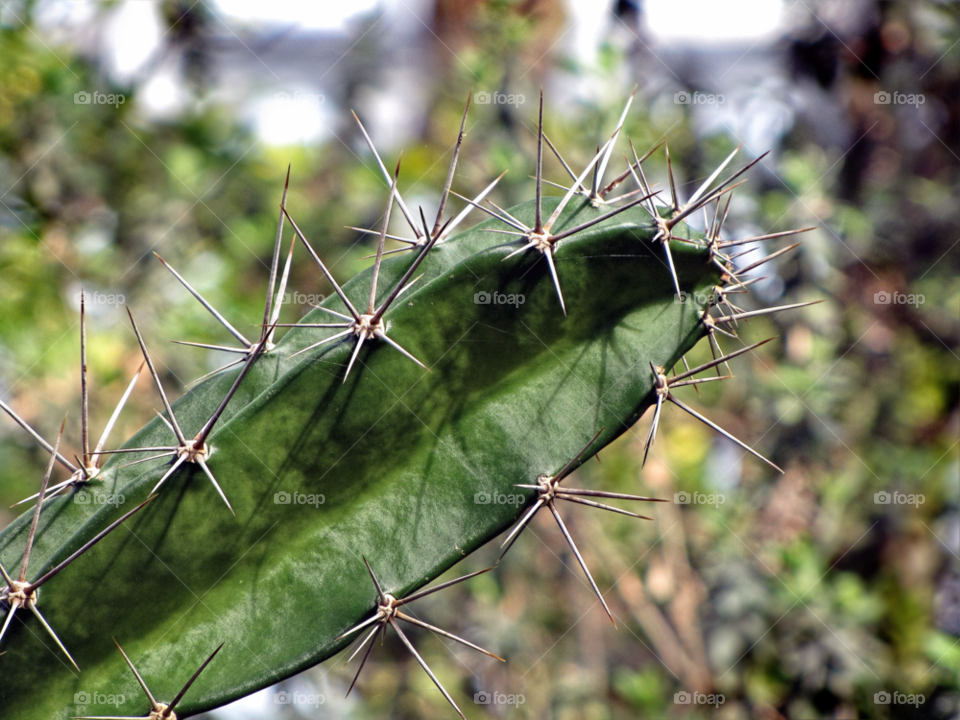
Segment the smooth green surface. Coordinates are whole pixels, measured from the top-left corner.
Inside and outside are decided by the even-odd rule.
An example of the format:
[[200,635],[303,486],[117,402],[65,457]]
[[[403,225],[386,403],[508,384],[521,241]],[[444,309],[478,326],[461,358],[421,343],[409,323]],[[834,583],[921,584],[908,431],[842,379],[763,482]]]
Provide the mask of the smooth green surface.
[[[217,644],[227,644],[177,709],[181,716],[224,704],[326,659],[344,645],[333,639],[375,608],[375,595],[360,556],[367,556],[387,590],[400,595],[426,583],[510,526],[524,508],[474,502],[479,491],[517,492],[513,485],[559,469],[602,427],[594,452],[626,430],[652,402],[649,362],[670,366],[702,336],[696,305],[676,303],[661,246],[649,246],[650,216],[635,208],[562,243],[556,258],[569,316],[563,318],[546,264],[535,251],[502,261],[516,246],[501,246],[507,235],[481,232],[487,222],[436,248],[417,272],[423,276],[387,314],[388,334],[431,368],[429,374],[381,342],[365,345],[346,385],[340,382],[353,342],[319,348],[292,360],[280,359],[333,331],[294,329],[251,373],[210,439],[210,465],[238,514],[232,517],[199,469],[184,468],[167,481],[156,501],[43,588],[39,607],[84,670],[79,676],[69,670],[32,618],[13,624],[0,657],[0,705],[11,718],[65,718],[76,713],[75,692],[123,693],[127,699],[119,714],[139,715],[148,707],[110,638],[115,637],[134,659],[158,699],[168,700]],[[36,577],[114,519],[122,509],[77,504],[69,497],[50,502],[43,514],[29,577]],[[119,470],[118,458],[109,463],[104,491],[124,493],[128,508],[143,499],[170,463],[157,461]],[[174,405],[186,433],[196,432],[236,375],[230,372],[203,384]],[[706,288],[718,281],[702,250],[674,242],[674,259],[684,289]],[[11,570],[20,562],[27,518],[23,517],[0,534],[0,560]],[[170,432],[154,420],[126,444],[130,446],[170,443]],[[524,294],[523,305],[480,305],[473,301],[478,291]],[[383,264],[381,296],[413,259],[409,253]],[[278,492],[325,495],[320,506],[275,504]],[[557,230],[600,213],[579,199]],[[369,287],[369,270],[347,284],[356,305],[364,300]],[[525,220],[533,219],[531,203],[511,211]],[[108,714],[113,708],[90,706],[88,714]],[[330,318],[315,310],[308,319]]]

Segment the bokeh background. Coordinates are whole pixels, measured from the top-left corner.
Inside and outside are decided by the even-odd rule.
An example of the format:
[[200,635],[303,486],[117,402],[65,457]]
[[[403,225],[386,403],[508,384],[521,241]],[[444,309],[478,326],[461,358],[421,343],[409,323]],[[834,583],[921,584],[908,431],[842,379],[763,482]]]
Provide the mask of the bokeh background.
[[[404,150],[401,189],[409,204],[435,213],[465,99],[475,92],[466,139],[454,190],[473,194],[508,169],[493,197],[505,207],[533,197],[536,97],[543,87],[547,133],[572,165],[580,168],[610,133],[633,86],[639,86],[614,163],[630,137],[641,153],[665,137],[686,195],[741,142],[741,162],[770,151],[735,195],[724,236],[734,238],[813,225],[800,249],[769,267],[745,308],[818,299],[820,305],[753,321],[741,329],[744,342],[777,336],[761,353],[736,360],[737,379],[685,399],[787,469],[778,475],[680,412],[668,407],[652,458],[641,471],[640,460],[651,413],[580,472],[585,482],[672,498],[680,492],[718,495],[714,504],[663,503],[648,523],[574,508],[566,514],[620,626],[611,628],[551,518],[540,517],[495,572],[422,602],[420,615],[453,632],[467,631],[510,661],[504,666],[424,633],[414,633],[418,647],[470,718],[957,718],[960,699],[960,410],[960,7],[953,2],[842,0],[617,0],[362,0],[353,3],[234,0],[0,0],[0,397],[51,438],[65,411],[79,418],[79,290],[99,294],[88,308],[93,426],[101,428],[141,359],[122,304],[135,308],[169,386],[178,388],[223,363],[224,356],[165,343],[176,338],[221,343],[226,335],[151,254],[160,252],[243,331],[259,323],[284,173],[292,165],[289,209],[341,280],[367,266],[374,241],[344,226],[377,227],[388,191],[349,111],[362,116],[388,165]],[[353,694],[342,699],[354,671],[336,659],[208,716],[208,720],[271,718],[446,718],[452,711],[403,647],[390,638],[371,658]],[[34,492],[46,455],[4,416],[0,418],[0,508]],[[295,322],[307,309],[307,296],[331,292],[312,262],[298,254],[283,318]],[[141,381],[114,435],[118,442],[151,417],[157,401],[150,383]],[[675,692],[723,693],[717,707],[683,705]],[[465,560],[451,575],[486,567],[497,557],[492,546]],[[276,704],[280,690],[324,696],[323,704]],[[659,188],[667,187],[662,148],[644,164]],[[478,691],[523,697],[523,704],[476,703]],[[882,692],[924,696],[915,705],[877,702]],[[123,94],[123,102],[83,104],[79,93]],[[547,178],[565,183],[563,167],[547,154]],[[76,421],[64,440],[72,452],[80,444]],[[15,516],[0,509],[0,527]]]

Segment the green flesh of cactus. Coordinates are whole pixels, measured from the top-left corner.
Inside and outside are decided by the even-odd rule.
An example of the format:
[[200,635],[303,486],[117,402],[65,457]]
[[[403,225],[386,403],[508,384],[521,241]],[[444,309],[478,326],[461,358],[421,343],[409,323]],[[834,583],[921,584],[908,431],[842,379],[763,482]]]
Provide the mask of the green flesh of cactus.
[[[510,527],[537,495],[513,486],[559,470],[599,431],[584,460],[627,430],[655,400],[650,363],[670,368],[705,335],[699,299],[721,280],[702,245],[670,243],[681,289],[701,292],[685,303],[675,302],[673,283],[649,213],[637,206],[560,242],[555,258],[569,317],[563,317],[546,261],[536,249],[503,261],[518,245],[502,234],[483,232],[504,225],[491,219],[433,248],[416,273],[422,277],[386,313],[387,334],[432,369],[428,373],[382,341],[367,341],[346,383],[342,378],[354,341],[323,346],[293,358],[288,356],[338,330],[291,329],[273,351],[256,360],[211,436],[209,465],[237,513],[232,516],[198,466],[185,465],[164,484],[157,499],[42,588],[39,607],[83,671],[75,673],[29,613],[18,616],[5,637],[0,669],[0,715],[20,720],[65,718],[78,714],[73,694],[83,691],[125,695],[119,715],[145,715],[149,704],[110,638],[120,641],[159,701],[169,701],[218,644],[226,645],[176,708],[180,717],[220,706],[321,662],[357,638],[335,639],[376,609],[377,595],[361,558],[368,558],[385,590],[400,597],[429,582]],[[40,519],[28,580],[54,566],[120,515],[115,507],[75,503],[70,492],[47,503]],[[170,465],[170,457],[120,469],[142,455],[111,455],[95,491],[124,495],[127,509],[144,500]],[[238,374],[234,368],[197,386],[174,403],[175,414],[189,439],[206,421]],[[0,562],[12,572],[19,568],[30,520],[29,511],[0,534]],[[606,212],[577,196],[553,229],[560,232]],[[384,260],[379,285],[381,298],[387,295],[419,251]],[[155,418],[123,447],[170,445],[173,435]],[[344,286],[354,305],[365,308],[372,274],[368,269]],[[525,493],[526,505],[476,503],[481,492]],[[523,294],[520,306],[475,303],[476,292]],[[280,492],[324,495],[319,506],[274,503]],[[533,202],[509,210],[532,226]],[[331,316],[314,309],[304,322],[330,322]],[[681,224],[673,230],[676,237],[701,237]],[[115,708],[88,707],[85,714],[110,714]],[[340,299],[330,297],[324,306],[344,312]],[[559,198],[544,198],[547,215]]]

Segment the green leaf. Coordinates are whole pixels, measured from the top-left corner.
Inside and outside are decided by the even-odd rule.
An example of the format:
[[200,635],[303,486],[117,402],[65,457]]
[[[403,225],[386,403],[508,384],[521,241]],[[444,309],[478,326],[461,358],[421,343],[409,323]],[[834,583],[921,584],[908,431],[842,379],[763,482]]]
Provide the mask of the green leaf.
[[[4,641],[0,704],[11,717],[46,720],[76,715],[75,692],[124,694],[123,714],[145,714],[149,705],[110,638],[121,642],[158,699],[167,703],[218,644],[226,644],[176,709],[181,716],[220,706],[322,661],[353,639],[334,639],[376,608],[376,593],[360,557],[367,557],[387,591],[402,596],[430,581],[514,524],[533,494],[513,486],[559,470],[601,429],[593,453],[628,429],[653,401],[651,363],[670,367],[703,336],[702,305],[677,302],[660,243],[651,243],[651,217],[636,207],[561,242],[555,257],[569,316],[563,317],[545,260],[534,250],[504,261],[517,244],[503,245],[506,235],[483,232],[497,221],[488,221],[434,249],[418,271],[423,277],[386,313],[388,335],[431,368],[429,373],[382,342],[367,342],[345,384],[341,381],[354,341],[324,346],[292,359],[284,359],[333,330],[293,329],[271,354],[258,360],[211,436],[209,465],[237,512],[231,515],[199,468],[184,466],[165,483],[157,499],[44,587],[38,606],[83,670],[77,677],[31,617],[15,621]],[[41,517],[29,578],[37,577],[119,516],[123,508],[75,503],[73,496],[51,500]],[[124,495],[125,508],[144,499],[170,464],[168,458],[120,468],[138,455],[111,458],[95,491]],[[236,376],[230,371],[186,393],[173,408],[188,437],[199,430]],[[703,248],[674,242],[671,249],[683,289],[707,290],[720,281]],[[8,567],[18,566],[29,520],[25,515],[0,534],[0,560]],[[171,433],[156,419],[126,443],[126,447],[170,444]],[[414,258],[411,252],[383,264],[379,294],[384,297]],[[584,201],[567,210],[556,232],[602,213]],[[372,273],[366,270],[344,288],[355,303],[364,302]],[[475,501],[483,493],[526,494],[520,506]],[[523,304],[477,304],[477,292],[523,296]],[[277,493],[323,496],[322,504],[279,504]],[[510,211],[522,219],[533,219],[531,202]],[[305,320],[329,319],[315,310]],[[336,297],[324,305],[341,310]]]

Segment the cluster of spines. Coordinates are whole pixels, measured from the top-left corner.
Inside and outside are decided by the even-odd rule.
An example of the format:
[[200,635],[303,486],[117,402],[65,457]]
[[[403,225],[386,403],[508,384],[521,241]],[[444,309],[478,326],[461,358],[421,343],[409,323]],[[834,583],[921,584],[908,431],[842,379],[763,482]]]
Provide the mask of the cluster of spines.
[[[443,243],[475,207],[502,221],[509,229],[487,230],[516,236],[521,247],[505,256],[504,261],[533,249],[546,259],[562,311],[567,312],[553,255],[561,241],[639,204],[651,215],[655,242],[661,243],[678,297],[682,294],[670,250],[670,242],[692,243],[706,248],[722,279],[701,317],[714,359],[691,370],[684,359],[685,372],[668,378],[666,368],[650,365],[656,407],[644,451],[644,463],[656,436],[663,405],[670,401],[779,471],[776,465],[677,399],[671,389],[731,378],[728,361],[769,341],[760,342],[723,356],[715,333],[737,337],[732,326],[751,317],[809,305],[804,303],[744,312],[726,296],[742,292],[759,278],[745,276],[763,264],[797,247],[789,246],[743,268],[737,268],[730,248],[805,232],[808,228],[734,240],[721,240],[721,230],[728,213],[735,180],[764,158],[758,157],[714,187],[714,183],[739,150],[735,149],[685,203],[679,200],[668,148],[665,144],[670,204],[658,205],[658,194],[648,182],[642,164],[661,144],[639,157],[631,141],[632,161],[625,157],[627,168],[605,186],[602,181],[634,97],[632,93],[610,138],[598,150],[581,174],[577,176],[544,132],[542,92],[537,126],[536,201],[534,226],[528,226],[487,198],[503,175],[494,180],[472,200],[452,191],[469,109],[468,99],[435,222],[431,228],[420,207],[419,224],[398,191],[399,167],[391,175],[359,119],[355,118],[390,189],[381,230],[352,229],[379,236],[368,303],[363,313],[353,305],[285,208],[291,173],[288,169],[281,203],[259,342],[249,341],[169,264],[157,256],[193,296],[238,340],[240,347],[181,341],[177,343],[238,354],[242,357],[200,378],[243,364],[225,398],[196,435],[189,439],[178,423],[143,338],[128,308],[130,319],[144,359],[115,410],[94,452],[89,450],[85,315],[81,295],[81,358],[82,456],[75,465],[58,452],[64,428],[52,446],[1,400],[2,408],[52,455],[39,492],[23,501],[37,500],[17,581],[0,566],[6,586],[0,596],[9,609],[0,634],[1,641],[18,608],[32,611],[75,666],[72,658],[36,608],[37,589],[152,500],[164,483],[183,463],[198,463],[232,513],[232,507],[206,462],[210,452],[206,440],[259,355],[273,350],[276,327],[333,328],[340,331],[300,350],[295,356],[331,342],[355,341],[344,375],[345,382],[365,341],[381,340],[425,369],[430,370],[388,335],[383,317],[394,301],[417,281],[410,279],[435,244]],[[145,502],[122,516],[65,560],[34,582],[26,582],[29,558],[44,500],[99,478],[102,458],[106,454],[155,452],[131,465],[170,456],[174,459]],[[516,484],[519,488],[537,491],[535,499],[503,541],[500,560],[541,507],[551,511],[609,618],[615,620],[555,504],[558,499],[643,519],[649,518],[589,498],[660,502],[657,498],[560,486],[600,435],[599,431],[568,464],[554,475],[540,474],[533,484]],[[335,316],[336,323],[278,323],[295,247],[291,244],[281,273],[279,267],[285,218],[338,295],[350,315],[317,305],[317,309]],[[145,364],[149,368],[166,412],[157,414],[175,437],[175,445],[105,451],[103,447]],[[392,626],[455,710],[462,716],[459,708],[396,624],[397,618],[424,627],[501,660],[482,648],[402,613],[401,605],[493,569],[487,568],[399,600],[383,590],[372,568],[366,563],[379,597],[375,615],[342,634],[341,638],[374,624],[347,662],[378,633]],[[380,268],[384,256],[409,249],[419,254],[383,302],[376,304]],[[586,197],[594,207],[617,206],[575,227],[554,234],[551,229],[575,195]],[[175,720],[174,707],[220,649],[215,650],[170,704],[157,703],[125,652],[119,649],[151,702],[151,720]],[[553,151],[573,181],[569,188],[543,179],[543,143]],[[675,237],[671,230],[702,207],[705,215],[705,237],[702,242]],[[393,204],[397,203],[415,238],[409,239],[387,233]],[[542,203],[544,182],[566,190],[552,214],[544,221]],[[467,203],[458,215],[443,222],[447,201],[452,192]],[[71,473],[70,480],[47,487],[56,461]],[[638,188],[612,198],[607,195],[632,176]],[[396,250],[384,250],[387,238],[407,245]],[[704,379],[692,376],[715,367],[718,375]],[[373,646],[371,642],[351,685],[351,691]],[[705,212],[709,203],[716,203],[712,222]],[[722,306],[728,314],[712,315],[711,311]],[[721,214],[719,201],[724,194],[728,198]]]

